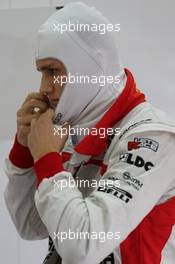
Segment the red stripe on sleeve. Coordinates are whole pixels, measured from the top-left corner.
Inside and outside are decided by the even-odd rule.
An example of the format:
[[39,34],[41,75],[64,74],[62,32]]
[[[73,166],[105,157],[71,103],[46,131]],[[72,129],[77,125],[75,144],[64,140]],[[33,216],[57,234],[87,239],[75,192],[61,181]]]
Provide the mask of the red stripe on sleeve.
[[41,182],[44,178],[49,178],[62,171],[64,171],[64,169],[62,163],[62,157],[59,153],[55,152],[50,152],[43,156],[42,158],[35,162],[34,167],[35,173],[36,171],[37,181],[37,188]]

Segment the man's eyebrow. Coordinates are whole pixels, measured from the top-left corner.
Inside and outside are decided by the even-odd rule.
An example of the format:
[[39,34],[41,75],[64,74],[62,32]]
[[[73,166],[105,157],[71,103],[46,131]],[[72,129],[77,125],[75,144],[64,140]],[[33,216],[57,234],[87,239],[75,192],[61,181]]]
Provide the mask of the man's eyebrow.
[[53,62],[52,64],[49,64],[45,66],[37,67],[38,72],[39,71],[44,70],[50,69],[48,68],[53,68],[54,66]]

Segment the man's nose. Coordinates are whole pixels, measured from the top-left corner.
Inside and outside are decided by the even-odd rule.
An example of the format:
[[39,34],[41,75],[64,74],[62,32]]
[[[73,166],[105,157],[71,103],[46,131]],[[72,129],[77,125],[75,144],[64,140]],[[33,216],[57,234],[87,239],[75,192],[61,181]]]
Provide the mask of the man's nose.
[[44,93],[42,94],[47,93],[49,94],[53,92],[53,88],[51,84],[47,79],[42,77],[41,83],[40,86],[40,93]]

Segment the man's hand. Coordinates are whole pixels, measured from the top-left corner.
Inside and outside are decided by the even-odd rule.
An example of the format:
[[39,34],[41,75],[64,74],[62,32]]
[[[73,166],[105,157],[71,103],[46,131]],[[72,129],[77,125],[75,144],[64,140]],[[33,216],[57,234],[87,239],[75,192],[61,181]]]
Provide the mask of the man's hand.
[[[58,135],[58,133],[54,133],[54,126],[52,122],[52,119],[54,114],[54,110],[50,108],[37,119],[33,119],[31,123],[31,128],[30,132],[28,136],[28,146],[33,157],[35,162],[41,158],[43,156],[50,152],[61,152],[68,138],[68,125],[64,126],[64,133],[66,135]],[[66,130],[67,132],[66,134],[65,132]]]
[[[30,131],[30,127],[32,119],[35,118],[35,119],[39,118],[41,114],[45,112],[48,108],[49,107],[45,101],[45,97],[42,94],[34,92],[35,93],[30,93],[26,98],[20,109],[17,112],[17,138],[19,143],[24,146],[27,146],[27,138]],[[34,114],[33,109],[36,107],[40,109],[40,111],[35,113]]]

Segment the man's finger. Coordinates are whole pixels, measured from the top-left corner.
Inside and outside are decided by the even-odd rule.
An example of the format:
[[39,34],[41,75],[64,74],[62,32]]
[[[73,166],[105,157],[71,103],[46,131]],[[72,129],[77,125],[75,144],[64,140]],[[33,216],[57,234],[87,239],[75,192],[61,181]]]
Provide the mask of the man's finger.
[[45,119],[45,117],[49,119],[52,119],[54,115],[54,110],[51,108],[49,108],[49,110],[48,108],[46,112],[41,115],[44,117]]
[[31,122],[33,118],[38,119],[39,118],[41,114],[39,113],[35,113],[37,114],[32,114],[24,116],[21,116],[17,117],[17,121],[18,125],[26,125],[30,126]]
[[36,117],[35,119],[34,117],[31,122],[31,132],[34,127],[37,121]]
[[44,102],[34,99],[31,99],[31,100],[27,102],[19,109],[18,114],[20,115],[27,114],[31,114],[33,113],[33,109],[35,108],[39,108],[40,110],[40,112],[44,112],[48,109],[48,105]]
[[37,92],[33,92],[29,94],[26,98],[23,104],[22,103],[22,107],[24,104],[32,99],[35,99],[40,100],[45,102],[45,98],[44,94],[43,94]]
[[30,131],[30,126],[26,125],[21,125],[18,130],[19,130],[19,133],[26,134],[28,134]]

